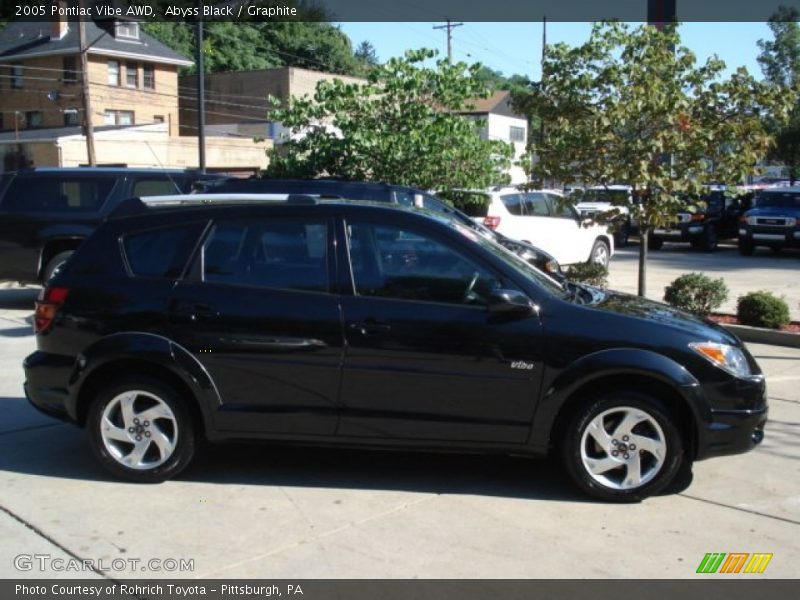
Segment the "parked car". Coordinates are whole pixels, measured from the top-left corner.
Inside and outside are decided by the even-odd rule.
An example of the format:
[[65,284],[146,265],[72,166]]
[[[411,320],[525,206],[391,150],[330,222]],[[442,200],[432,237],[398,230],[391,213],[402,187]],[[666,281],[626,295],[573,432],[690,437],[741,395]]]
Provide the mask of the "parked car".
[[[632,218],[628,207],[632,202],[632,187],[627,185],[609,185],[590,187],[575,195],[578,203],[574,206],[582,218],[595,218],[599,215],[603,215],[610,220],[614,237],[614,242],[617,247],[627,246],[630,235],[638,234],[638,226]],[[611,212],[616,212],[616,216],[612,216]]]
[[215,178],[197,171],[113,168],[38,168],[5,174],[0,181],[0,280],[18,281],[24,283],[40,283],[48,280],[54,272],[92,232],[103,219],[124,199],[135,196],[171,193],[188,193],[194,182],[202,178]]
[[775,251],[790,247],[800,247],[800,187],[782,187],[762,190],[755,198],[755,207],[749,210],[741,217],[738,232],[738,247],[741,254],[750,255],[757,246],[766,246]]
[[762,440],[767,411],[764,377],[752,356],[734,335],[706,320],[645,299],[571,283],[560,284],[489,240],[433,211],[367,202],[227,195],[129,200],[107,220],[42,291],[35,311],[37,350],[25,359],[25,391],[32,404],[48,414],[85,426],[96,457],[113,474],[136,482],[158,482],[178,475],[190,462],[200,437],[215,442],[242,440],[505,453],[541,456],[555,451],[580,489],[606,501],[635,501],[664,489],[691,460],[747,451]]
[[386,202],[406,207],[417,206],[447,215],[515,253],[544,272],[560,280],[565,277],[557,260],[551,255],[530,243],[514,240],[473,221],[470,217],[447,203],[447,196],[440,197],[412,187],[372,182],[345,181],[334,179],[231,179],[213,182],[204,188],[203,192],[220,194],[243,193],[311,194],[326,198],[335,198]]
[[512,187],[501,187],[486,191],[460,192],[484,196],[486,201],[465,203],[461,206],[473,219],[510,238],[534,244],[553,256],[562,265],[587,262],[608,265],[614,252],[613,238],[606,226],[591,223],[581,218],[574,208],[570,207],[559,192],[547,190],[535,191],[525,191]]
[[733,239],[737,237],[740,217],[751,205],[747,195],[741,196],[723,187],[716,187],[703,194],[697,199],[688,197],[684,200],[685,208],[677,213],[677,220],[665,228],[658,228],[651,232],[648,239],[649,248],[659,250],[665,242],[688,242],[694,248],[710,252],[716,250],[720,240]]

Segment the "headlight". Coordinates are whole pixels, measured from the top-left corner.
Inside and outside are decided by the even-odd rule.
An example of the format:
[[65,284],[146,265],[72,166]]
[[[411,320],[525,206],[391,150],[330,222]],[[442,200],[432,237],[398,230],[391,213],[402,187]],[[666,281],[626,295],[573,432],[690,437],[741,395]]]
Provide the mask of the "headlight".
[[747,224],[752,226],[757,224],[757,217],[753,216],[747,216],[746,219]]
[[751,374],[749,363],[741,349],[729,345],[710,342],[689,343],[690,348],[716,366],[738,377],[745,377]]
[[790,227],[794,227],[797,223],[797,219],[793,218],[786,218],[785,221],[785,225]]

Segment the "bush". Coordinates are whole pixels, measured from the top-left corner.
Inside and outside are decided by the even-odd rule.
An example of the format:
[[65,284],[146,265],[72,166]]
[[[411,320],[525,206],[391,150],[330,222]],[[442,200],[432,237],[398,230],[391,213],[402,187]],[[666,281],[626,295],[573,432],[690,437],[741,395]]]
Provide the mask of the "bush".
[[744,325],[777,329],[790,322],[789,308],[784,299],[777,297],[770,292],[764,291],[758,291],[749,293],[737,299],[737,316],[740,323]]
[[607,287],[608,268],[602,265],[594,263],[581,263],[569,266],[565,274],[567,279],[578,282],[602,288]]
[[721,305],[728,297],[729,291],[722,278],[713,279],[701,273],[689,273],[680,276],[665,288],[664,301],[671,305],[695,314],[706,316]]

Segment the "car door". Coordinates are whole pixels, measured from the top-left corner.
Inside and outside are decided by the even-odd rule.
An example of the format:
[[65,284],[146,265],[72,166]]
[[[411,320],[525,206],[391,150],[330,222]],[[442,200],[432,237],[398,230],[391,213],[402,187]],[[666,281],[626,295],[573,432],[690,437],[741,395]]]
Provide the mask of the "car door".
[[209,372],[223,401],[215,416],[218,430],[268,434],[319,435],[334,434],[338,415],[336,404],[343,347],[338,298],[330,292],[333,270],[330,251],[333,246],[328,219],[271,216],[267,219],[250,218],[217,221],[197,254],[190,276],[178,283],[171,298],[169,313],[171,336],[179,343],[190,350]]
[[513,287],[513,283],[498,274],[468,250],[468,234],[461,240],[450,239],[423,227],[376,220],[352,220],[344,223],[342,235],[349,243],[341,248],[343,263],[351,266],[352,293],[341,296],[347,346],[340,398],[342,413],[337,434],[350,437],[449,442],[466,441],[521,443],[526,440],[535,407],[542,368],[540,353],[542,340],[538,316],[506,320],[491,318],[485,303],[492,289]]
[[549,218],[549,232],[555,241],[554,246],[558,253],[551,252],[557,260],[563,264],[571,264],[585,262],[591,254],[591,248],[595,238],[595,231],[582,225],[578,214],[575,209],[568,205],[564,199],[554,194],[542,194],[547,203]]

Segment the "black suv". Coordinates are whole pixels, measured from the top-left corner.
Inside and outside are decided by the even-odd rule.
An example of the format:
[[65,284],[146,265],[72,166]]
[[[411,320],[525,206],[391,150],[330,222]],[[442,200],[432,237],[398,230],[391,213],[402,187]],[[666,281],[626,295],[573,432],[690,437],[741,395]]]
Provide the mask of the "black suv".
[[326,198],[335,198],[355,200],[370,200],[390,203],[405,207],[420,207],[446,215],[463,225],[500,244],[549,275],[560,281],[565,277],[559,264],[552,255],[529,243],[509,238],[473,220],[467,215],[446,202],[447,196],[442,198],[412,187],[384,183],[372,182],[346,181],[334,179],[232,179],[210,182],[202,188],[205,193],[225,193],[230,194],[245,193],[311,194]]
[[248,440],[544,455],[555,449],[579,487],[598,498],[619,501],[637,500],[663,489],[691,460],[747,451],[761,441],[767,412],[764,378],[752,356],[736,337],[711,322],[644,299],[570,283],[560,285],[504,248],[430,210],[393,208],[381,203],[323,200],[302,196],[278,200],[250,195],[198,195],[129,200],[88,239],[41,293],[34,315],[38,350],[24,360],[26,395],[40,410],[86,427],[98,460],[117,476],[150,483],[175,476],[188,465],[198,440]]
[[649,248],[659,250],[665,242],[688,242],[694,248],[710,252],[716,251],[720,240],[735,239],[738,233],[739,219],[751,205],[751,199],[747,196],[738,196],[724,189],[712,189],[701,196],[698,200],[686,198],[684,209],[678,212],[676,221],[667,227],[656,229],[650,233],[648,240]]
[[783,248],[800,248],[800,187],[792,188],[777,188],[764,190],[760,192],[755,201],[755,207],[744,214],[739,225],[738,237],[738,247],[741,254],[746,255],[752,254],[756,246],[766,246],[777,252]]
[[24,283],[38,283],[47,281],[53,273],[92,232],[97,226],[122,200],[137,196],[189,192],[193,183],[201,178],[215,178],[196,171],[113,168],[83,168],[38,168],[5,174],[0,182],[0,280],[18,281]]

